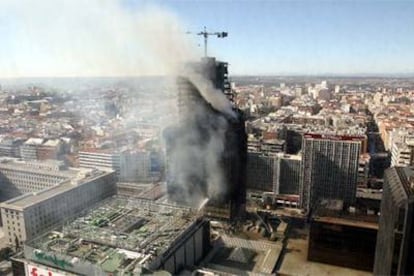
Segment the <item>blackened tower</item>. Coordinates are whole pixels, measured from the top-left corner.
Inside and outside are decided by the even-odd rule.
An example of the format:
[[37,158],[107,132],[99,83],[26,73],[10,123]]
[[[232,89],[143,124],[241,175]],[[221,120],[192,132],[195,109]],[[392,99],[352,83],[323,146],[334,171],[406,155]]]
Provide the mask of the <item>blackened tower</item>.
[[[247,138],[243,112],[233,106],[234,96],[229,84],[228,77],[227,63],[218,61],[214,58],[203,58],[200,62],[187,64],[187,72],[201,76],[205,82],[215,90],[220,91],[227,97],[223,97],[231,109],[232,115],[219,110],[206,100],[188,75],[184,74],[177,78],[178,96],[179,126],[168,129],[164,132],[167,142],[167,159],[171,166],[176,169],[168,175],[167,186],[169,197],[176,202],[193,205],[208,197],[209,201],[205,209],[208,215],[223,218],[232,218],[243,213],[245,207],[246,183]],[[212,145],[223,148],[218,150],[219,155],[216,164],[212,164],[209,155],[212,150],[208,147]],[[219,193],[212,194],[208,190],[212,181],[220,182]],[[211,174],[211,166],[217,166],[217,174],[221,176],[219,181]],[[187,164],[185,168],[177,168],[179,162]],[[182,195],[191,193],[191,199]],[[173,158],[178,149],[178,158]],[[219,137],[223,139],[213,140]]]

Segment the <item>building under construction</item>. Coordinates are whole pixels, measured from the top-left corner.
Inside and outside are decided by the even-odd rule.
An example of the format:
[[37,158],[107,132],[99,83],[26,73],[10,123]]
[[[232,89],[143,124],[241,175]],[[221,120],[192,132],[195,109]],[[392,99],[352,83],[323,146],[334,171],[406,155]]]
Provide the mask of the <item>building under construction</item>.
[[[243,113],[233,106],[233,95],[227,78],[227,63],[217,61],[213,58],[203,58],[200,62],[188,64],[182,76],[177,77],[179,122],[178,126],[167,129],[164,133],[167,142],[168,182],[168,192],[170,199],[177,202],[197,206],[208,199],[206,209],[209,216],[225,218],[231,218],[240,214],[244,209],[246,193],[245,177],[247,152],[247,138]],[[228,106],[227,111],[219,108],[224,106]]]
[[185,268],[197,265],[206,255],[210,249],[210,230],[208,222],[188,208],[156,203],[148,200],[141,200],[114,196],[100,203],[73,221],[65,223],[63,227],[57,228],[24,245],[24,254],[14,257],[13,263],[14,275],[40,275],[104,275],[138,275],[145,274],[152,275],[155,271],[163,270],[175,275]]

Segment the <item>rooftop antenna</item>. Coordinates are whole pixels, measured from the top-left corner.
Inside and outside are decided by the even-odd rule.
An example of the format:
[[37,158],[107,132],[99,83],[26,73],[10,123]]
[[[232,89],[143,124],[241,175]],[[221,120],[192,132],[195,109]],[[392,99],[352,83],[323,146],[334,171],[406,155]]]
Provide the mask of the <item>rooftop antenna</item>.
[[[204,56],[207,57],[207,52],[208,36],[214,35],[218,37],[219,38],[224,38],[228,36],[228,33],[226,32],[207,32],[207,30],[205,26],[204,27],[204,31],[198,33],[196,34],[204,37]],[[186,32],[189,34],[191,34],[191,32]]]

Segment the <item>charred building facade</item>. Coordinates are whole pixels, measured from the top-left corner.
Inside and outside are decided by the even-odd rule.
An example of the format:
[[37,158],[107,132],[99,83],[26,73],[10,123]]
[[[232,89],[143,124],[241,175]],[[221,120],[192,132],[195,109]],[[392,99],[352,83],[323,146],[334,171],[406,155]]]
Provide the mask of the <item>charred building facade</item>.
[[206,209],[209,215],[229,218],[235,216],[244,206],[246,197],[245,170],[247,154],[247,138],[243,113],[232,105],[233,97],[227,77],[227,63],[218,62],[213,58],[204,58],[201,62],[190,64],[183,75],[177,78],[179,122],[177,126],[171,127],[164,131],[164,137],[166,138],[168,171],[167,182],[167,188],[170,199],[176,202],[197,207],[208,201]]

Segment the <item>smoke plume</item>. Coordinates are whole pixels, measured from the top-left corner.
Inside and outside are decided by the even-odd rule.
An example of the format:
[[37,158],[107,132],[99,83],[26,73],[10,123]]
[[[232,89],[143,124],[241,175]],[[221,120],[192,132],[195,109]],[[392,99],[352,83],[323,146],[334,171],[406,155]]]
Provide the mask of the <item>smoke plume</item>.
[[180,64],[196,57],[197,51],[189,40],[191,37],[185,34],[185,29],[177,16],[165,9],[152,5],[139,2],[129,5],[127,1],[107,0],[90,0],[86,1],[74,0],[67,1],[59,0],[23,0],[19,1],[9,0],[1,0],[0,5],[0,28],[2,48],[0,52],[0,77],[56,77],[79,76],[127,76],[160,75],[174,74]]
[[192,116],[183,120],[177,127],[167,130],[167,143],[169,146],[167,153],[169,161],[169,181],[172,183],[170,191],[173,199],[193,206],[194,207],[199,207],[200,203],[206,203],[205,198],[219,200],[223,199],[228,189],[224,171],[223,156],[226,144],[226,135],[229,126],[226,116],[221,113],[216,112],[212,112],[212,108],[207,104],[198,103],[200,104],[193,106],[188,116]]
[[205,78],[206,77],[195,73],[187,72],[187,76],[188,78],[198,90],[202,96],[208,103],[212,105],[213,108],[222,113],[233,118],[236,118],[236,115],[233,110],[230,102],[223,93],[223,92],[213,87],[213,83]]
[[[141,76],[156,75],[173,76],[182,75],[182,64],[199,59],[198,50],[189,39],[195,39],[185,34],[187,30],[182,22],[173,13],[153,5],[137,4],[133,6],[126,1],[106,0],[69,1],[49,0],[2,0],[0,4],[1,42],[3,51],[0,51],[0,77],[52,77],[129,76]],[[228,127],[227,119],[236,117],[229,102],[222,92],[214,88],[210,80],[199,74],[187,71],[183,74],[196,88],[207,103],[219,113],[211,114],[210,107],[200,106],[189,115],[194,122],[187,125],[181,125],[174,135],[174,147],[170,150],[168,159],[171,176],[180,187],[181,195],[188,202],[196,206],[207,197],[218,197],[226,191],[222,165],[222,155],[225,145],[225,138]],[[177,126],[179,122],[169,122]]]

